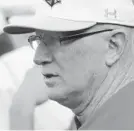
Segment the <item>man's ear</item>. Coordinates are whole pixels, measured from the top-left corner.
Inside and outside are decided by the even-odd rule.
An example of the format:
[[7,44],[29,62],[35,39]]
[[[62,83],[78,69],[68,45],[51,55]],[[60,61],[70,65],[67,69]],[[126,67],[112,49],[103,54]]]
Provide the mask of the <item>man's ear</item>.
[[107,66],[111,66],[119,60],[124,51],[127,41],[127,35],[125,31],[126,30],[124,30],[118,29],[114,30],[111,32],[110,33],[108,41],[109,46],[108,44],[108,51],[106,55],[106,64]]

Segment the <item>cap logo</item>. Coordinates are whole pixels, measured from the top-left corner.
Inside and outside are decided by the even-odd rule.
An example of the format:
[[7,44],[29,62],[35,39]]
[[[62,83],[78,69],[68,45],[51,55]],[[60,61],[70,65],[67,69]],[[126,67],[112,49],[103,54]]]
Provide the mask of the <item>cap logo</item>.
[[45,0],[52,8],[55,4],[60,3],[61,3],[61,0]]
[[117,13],[116,9],[112,10],[106,9],[105,12],[105,17],[110,18],[111,18],[114,19],[112,18],[116,19],[117,17]]
[[134,0],[132,0],[133,6],[134,4]]

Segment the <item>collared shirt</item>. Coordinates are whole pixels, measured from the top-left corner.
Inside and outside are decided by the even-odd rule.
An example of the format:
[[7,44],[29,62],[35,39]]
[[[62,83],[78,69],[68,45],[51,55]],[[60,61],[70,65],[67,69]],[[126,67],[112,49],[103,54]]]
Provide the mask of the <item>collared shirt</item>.
[[130,83],[120,90],[108,100],[95,112],[94,112],[92,116],[90,117],[81,125],[79,121],[78,123],[78,119],[75,118],[74,121],[73,121],[70,129],[75,130],[112,130],[134,130],[134,93],[134,82],[132,82]]

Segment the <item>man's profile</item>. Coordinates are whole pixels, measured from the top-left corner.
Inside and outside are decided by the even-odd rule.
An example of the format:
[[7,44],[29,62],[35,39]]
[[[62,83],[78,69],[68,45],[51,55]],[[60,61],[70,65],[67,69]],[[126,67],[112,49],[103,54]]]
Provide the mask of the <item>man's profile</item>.
[[[37,8],[35,16],[31,20],[22,22],[12,25],[7,25],[4,29],[5,32],[12,34],[20,34],[34,32],[36,34],[29,37],[28,42],[35,51],[34,62],[37,66],[34,70],[40,69],[40,80],[45,83],[47,87],[40,86],[39,81],[33,86],[21,86],[14,99],[10,112],[10,122],[11,129],[33,129],[34,118],[33,113],[36,106],[46,102],[48,98],[57,102],[71,109],[75,115],[74,120],[71,125],[70,129],[76,130],[105,129],[109,130],[114,129],[134,129],[134,112],[133,114],[134,107],[133,103],[134,95],[133,97],[134,87],[134,57],[133,53],[134,31],[134,16],[132,15],[134,12],[134,6],[132,1],[124,0],[67,0],[62,0],[60,4],[56,4],[52,7],[48,5],[45,1],[40,4],[39,8]],[[20,113],[17,116],[16,111]],[[19,103],[20,107],[16,107]],[[38,45],[35,47],[35,43]],[[28,80],[32,82],[32,79]]]

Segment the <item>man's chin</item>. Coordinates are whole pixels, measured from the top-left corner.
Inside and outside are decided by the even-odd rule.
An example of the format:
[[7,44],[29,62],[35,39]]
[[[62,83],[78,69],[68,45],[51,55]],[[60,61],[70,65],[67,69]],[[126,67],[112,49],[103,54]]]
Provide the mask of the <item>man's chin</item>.
[[49,99],[50,99],[59,103],[62,105],[69,99],[62,93],[56,92],[50,92],[48,95]]
[[69,87],[66,86],[62,84],[62,86],[60,83],[59,85],[52,87],[54,88],[47,87],[48,93],[48,95],[49,99],[50,99],[59,103],[62,105],[66,106],[66,104],[67,104],[69,99],[68,98],[68,91]]

